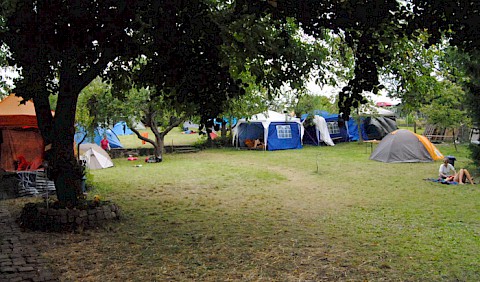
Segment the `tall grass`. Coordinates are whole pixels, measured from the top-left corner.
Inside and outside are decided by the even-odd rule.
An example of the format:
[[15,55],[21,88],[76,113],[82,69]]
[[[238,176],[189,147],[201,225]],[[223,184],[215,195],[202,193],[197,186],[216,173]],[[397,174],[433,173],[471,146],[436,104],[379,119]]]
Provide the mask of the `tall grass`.
[[[123,209],[124,217],[121,222],[111,225],[110,229],[71,235],[57,235],[47,238],[48,248],[45,255],[54,259],[64,278],[76,281],[364,281],[479,281],[480,225],[479,185],[444,185],[423,180],[437,175],[440,163],[387,164],[368,160],[369,152],[364,144],[350,143],[327,147],[306,147],[301,150],[266,152],[229,149],[203,151],[195,154],[166,155],[163,163],[151,164],[115,159],[115,168],[93,171],[96,190],[91,192],[118,203]],[[461,145],[457,152],[452,145],[438,146],[445,155],[453,155],[457,158],[456,167],[471,166],[466,148]]]

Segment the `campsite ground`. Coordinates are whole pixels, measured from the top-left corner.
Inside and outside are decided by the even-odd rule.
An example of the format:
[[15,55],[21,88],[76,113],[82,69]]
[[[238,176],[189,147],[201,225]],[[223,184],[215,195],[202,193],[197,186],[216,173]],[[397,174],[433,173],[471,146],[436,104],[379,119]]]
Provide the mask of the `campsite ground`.
[[[329,147],[306,147],[301,150],[275,151],[239,151],[234,149],[208,150],[193,154],[165,155],[164,162],[137,167],[124,159],[115,159],[115,168],[93,171],[96,188],[90,195],[99,194],[103,199],[115,201],[123,208],[124,217],[120,222],[111,224],[106,230],[85,231],[79,234],[39,234],[38,246],[44,250],[43,255],[51,259],[64,281],[336,281],[478,281],[480,277],[478,255],[480,251],[480,185],[453,186],[424,181],[423,179],[436,176],[440,163],[386,164],[368,160],[369,153],[363,144],[350,143]],[[469,165],[466,147],[460,145],[458,153],[451,144],[438,147],[446,155],[457,156],[456,167]],[[17,213],[24,200],[10,201]]]

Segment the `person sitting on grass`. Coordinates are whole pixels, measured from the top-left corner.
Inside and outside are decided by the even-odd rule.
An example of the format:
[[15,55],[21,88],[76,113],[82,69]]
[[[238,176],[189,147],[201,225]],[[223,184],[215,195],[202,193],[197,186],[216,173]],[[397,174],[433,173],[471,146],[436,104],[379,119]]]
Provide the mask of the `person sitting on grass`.
[[473,177],[472,179],[471,175],[467,169],[460,169],[458,173],[456,171],[453,165],[449,163],[449,159],[448,158],[444,158],[443,164],[440,165],[439,172],[439,178],[443,179],[449,182],[453,182],[451,181],[457,182],[460,184],[465,184],[466,179],[472,184],[474,184]]

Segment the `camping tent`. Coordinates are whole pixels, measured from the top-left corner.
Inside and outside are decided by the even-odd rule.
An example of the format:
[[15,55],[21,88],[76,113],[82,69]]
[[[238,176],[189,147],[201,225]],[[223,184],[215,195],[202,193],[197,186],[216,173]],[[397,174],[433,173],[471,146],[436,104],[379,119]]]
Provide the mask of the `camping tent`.
[[322,142],[333,147],[334,143],[330,136],[327,123],[324,117],[315,114],[312,120],[313,126],[312,124],[306,125],[305,122],[308,115],[302,115],[303,124],[305,129],[305,132],[303,138],[303,144],[318,145]]
[[88,136],[83,140],[86,134],[87,134],[84,128],[78,127],[77,126],[77,131],[75,134],[74,139],[76,143],[76,144],[85,143],[95,143],[100,146],[101,139],[102,141],[104,135],[106,135],[109,142],[110,148],[114,149],[117,148],[123,148],[123,146],[118,138],[118,137],[112,130],[108,129],[105,130],[104,128],[98,127],[95,129],[93,138]]
[[114,133],[118,136],[125,135],[129,135],[133,134],[133,131],[130,129],[125,121],[120,121],[114,125],[113,129],[112,129]]
[[[351,117],[347,122],[338,114],[333,114],[326,111],[319,110],[315,110],[313,114],[324,118],[326,122],[330,138],[336,142],[343,142],[354,141],[358,140],[358,127],[355,120]],[[362,124],[362,133],[364,140],[369,140],[365,133]],[[308,127],[304,129],[310,133],[312,129]],[[307,115],[303,115],[302,120],[306,118]]]
[[[380,140],[389,133],[397,129],[394,112],[384,109],[376,107],[377,108],[363,110],[360,114],[360,130],[363,140],[371,140],[375,139]],[[315,109],[314,114],[324,118],[327,124],[328,131],[330,138],[337,142],[342,142],[355,141],[359,140],[359,133],[357,121],[351,116],[347,122],[339,115]],[[306,126],[305,129],[304,144],[318,144],[314,137],[312,142],[311,140],[313,136],[320,134],[311,127]],[[306,120],[307,114],[302,116],[302,120]]]
[[113,167],[113,163],[110,157],[106,151],[96,144],[90,143],[82,143],[79,147],[79,153],[80,159],[84,161],[87,168],[92,169],[101,169],[111,167]]
[[399,128],[396,123],[396,117],[395,113],[389,110],[377,107],[367,109],[363,110],[361,114],[363,122],[364,132],[367,137],[365,140],[382,140],[386,135],[395,130]]
[[253,140],[260,139],[266,144],[266,149],[271,151],[273,150],[296,149],[302,148],[303,126],[300,119],[287,116],[287,115],[272,111],[269,111],[265,113],[260,113],[251,117],[250,119],[239,119],[233,130],[233,142],[235,142],[237,147],[244,147],[247,139]]
[[443,159],[442,153],[424,136],[419,135],[405,129],[400,129],[390,133],[380,142],[372,153],[370,157],[371,160],[375,160],[383,162],[393,163],[406,162],[429,162]]
[[23,99],[12,94],[0,101],[0,168],[10,171],[15,170],[14,162],[19,156],[23,156],[29,162],[41,163],[43,157],[44,147],[44,143],[38,128],[35,110],[33,102],[28,101],[24,104],[19,104]]

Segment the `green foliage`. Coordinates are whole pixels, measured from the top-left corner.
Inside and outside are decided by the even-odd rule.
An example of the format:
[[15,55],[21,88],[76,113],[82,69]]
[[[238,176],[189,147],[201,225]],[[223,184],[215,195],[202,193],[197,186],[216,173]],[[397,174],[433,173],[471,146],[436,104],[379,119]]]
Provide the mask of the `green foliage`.
[[93,190],[95,187],[95,174],[94,174],[89,170],[91,169],[85,169],[85,186],[87,191]]
[[[110,79],[120,89],[130,89],[134,83],[136,89],[151,89],[179,113],[198,114],[203,122],[228,110],[228,102],[245,94],[245,89],[252,79],[271,100],[285,83],[293,89],[303,90],[305,80],[312,69],[316,69],[318,83],[333,82],[330,73],[337,73],[348,82],[339,94],[338,103],[340,110],[348,116],[351,109],[366,103],[363,91],[377,92],[382,88],[378,74],[388,71],[388,64],[402,58],[406,59],[394,65],[402,83],[404,99],[413,101],[418,97],[436,93],[436,83],[428,72],[431,56],[415,46],[422,44],[428,47],[443,40],[445,32],[452,44],[471,51],[480,46],[478,18],[479,1],[470,1],[461,5],[445,5],[443,1],[416,0],[412,1],[382,0],[363,1],[347,0],[317,1],[313,0],[267,1],[247,0],[224,2],[218,1],[112,1],[24,1],[8,0],[2,2],[0,13],[0,46],[7,46],[11,53],[6,58],[8,65],[20,67],[22,76],[16,81],[16,93],[27,99],[34,98],[40,130],[47,143],[52,143],[57,168],[60,173],[72,163],[73,153],[72,146],[77,98],[83,88],[100,75]],[[94,119],[101,117],[104,105],[92,99]],[[55,116],[51,116],[48,98],[52,94],[58,95]],[[246,81],[242,80],[245,72],[249,73]],[[335,62],[329,65],[325,61],[331,59]],[[107,123],[110,117],[103,117]]]
[[469,124],[466,112],[464,109],[464,93],[462,88],[447,81],[439,83],[445,88],[438,88],[436,95],[431,98],[421,109],[422,112],[426,114],[428,123],[434,124],[446,128],[453,128],[457,127],[461,124]]
[[96,78],[86,87],[82,91],[79,97],[76,114],[76,123],[87,131],[89,136],[94,136],[94,130],[99,126],[107,127],[118,118],[118,113],[115,109],[119,103],[113,99],[110,86],[99,78]]
[[323,96],[316,95],[310,94],[304,94],[298,98],[298,102],[296,104],[291,110],[294,111],[296,116],[298,117],[304,114],[308,113],[312,114],[314,110],[323,110],[332,113],[338,112],[338,109],[331,99],[327,97]]
[[[389,53],[390,59],[389,63],[382,68],[383,78],[387,83],[388,91],[390,96],[402,99],[403,109],[409,112],[417,110],[431,99],[432,95],[437,95],[437,93],[442,86],[439,86],[439,78],[444,78],[446,75],[445,69],[441,74],[437,67],[439,61],[443,61],[443,50],[437,46],[424,47],[429,38],[428,33],[424,32],[413,38],[402,37],[392,44],[388,45],[380,45],[384,50]],[[435,73],[435,76],[431,75]]]

